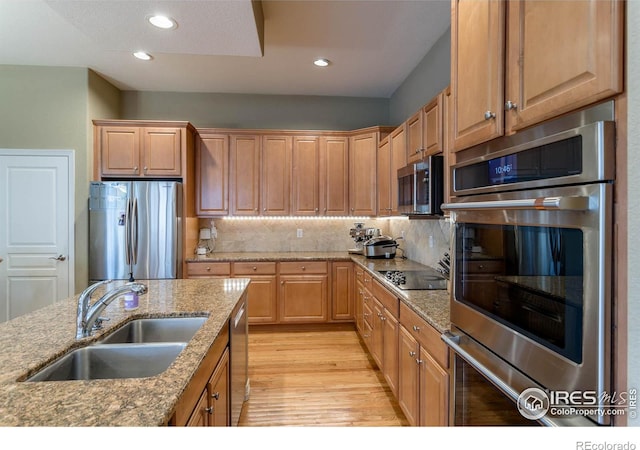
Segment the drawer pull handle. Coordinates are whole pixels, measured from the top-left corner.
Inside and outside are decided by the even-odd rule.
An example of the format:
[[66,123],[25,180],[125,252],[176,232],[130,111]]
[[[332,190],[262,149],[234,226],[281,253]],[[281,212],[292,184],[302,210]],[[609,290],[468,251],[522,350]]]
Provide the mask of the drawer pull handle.
[[418,332],[420,331],[420,327],[414,325],[413,328],[414,331]]

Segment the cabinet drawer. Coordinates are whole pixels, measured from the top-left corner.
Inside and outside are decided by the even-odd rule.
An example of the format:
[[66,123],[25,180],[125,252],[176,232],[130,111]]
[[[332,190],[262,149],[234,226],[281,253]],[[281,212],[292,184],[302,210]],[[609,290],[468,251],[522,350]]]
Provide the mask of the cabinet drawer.
[[276,262],[234,262],[233,265],[233,271],[235,275],[271,275],[276,273]]
[[494,273],[503,273],[503,262],[500,260],[479,260],[477,261],[469,261],[465,262],[465,269],[466,273]]
[[280,262],[280,274],[324,274],[328,273],[327,261],[290,261],[285,262]]
[[372,310],[369,305],[365,303],[363,306],[363,314],[364,320],[372,329],[373,321],[372,314],[373,316]]
[[373,289],[373,294],[384,307],[397,319],[399,315],[399,299],[388,290],[376,280],[373,280],[373,284],[372,291]]
[[228,262],[193,262],[187,263],[187,273],[188,277],[195,276],[230,276],[231,270],[231,264]]
[[443,368],[448,368],[449,364],[448,353],[448,349],[446,345],[441,339],[441,333],[421,318],[404,303],[400,303],[400,322],[404,327],[431,355]]

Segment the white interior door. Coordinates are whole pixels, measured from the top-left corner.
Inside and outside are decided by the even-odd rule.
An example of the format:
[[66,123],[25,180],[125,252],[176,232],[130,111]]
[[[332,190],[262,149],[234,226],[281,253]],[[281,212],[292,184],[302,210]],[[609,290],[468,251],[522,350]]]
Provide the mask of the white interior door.
[[73,295],[73,268],[74,156],[72,151],[46,150],[0,150],[0,323]]

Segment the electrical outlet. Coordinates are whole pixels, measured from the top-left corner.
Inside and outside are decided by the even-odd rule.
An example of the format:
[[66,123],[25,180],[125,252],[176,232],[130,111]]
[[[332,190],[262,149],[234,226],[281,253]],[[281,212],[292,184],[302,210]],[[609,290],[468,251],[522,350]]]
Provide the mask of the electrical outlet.
[[303,236],[303,229],[297,229],[297,233],[296,234],[297,238],[302,238]]

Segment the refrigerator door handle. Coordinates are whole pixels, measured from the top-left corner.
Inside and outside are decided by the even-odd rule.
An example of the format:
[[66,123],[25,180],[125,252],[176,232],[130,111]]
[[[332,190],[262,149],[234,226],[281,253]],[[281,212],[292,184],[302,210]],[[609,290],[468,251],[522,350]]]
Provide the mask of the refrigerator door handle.
[[131,216],[132,202],[129,198],[127,201],[125,217],[124,245],[125,247],[125,261],[128,266],[131,265],[131,248],[130,237],[131,221],[132,217]]
[[138,240],[138,207],[137,198],[134,198],[133,203],[132,214],[133,218],[131,230],[131,250],[132,262],[134,265],[137,264]]

